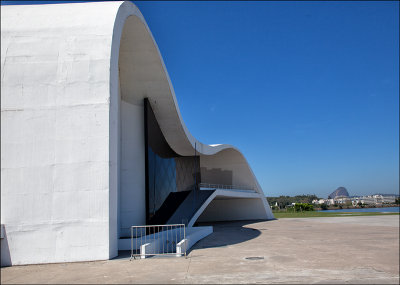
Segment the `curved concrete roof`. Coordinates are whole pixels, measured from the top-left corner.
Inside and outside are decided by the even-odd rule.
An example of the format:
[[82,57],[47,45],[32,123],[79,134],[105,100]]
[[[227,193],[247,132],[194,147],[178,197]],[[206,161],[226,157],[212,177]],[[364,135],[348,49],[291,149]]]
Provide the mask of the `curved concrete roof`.
[[[117,47],[121,47],[119,55],[116,51],[111,54],[111,61],[118,61],[118,56],[122,57],[119,61],[120,65],[121,91],[123,98],[134,103],[140,103],[144,97],[148,97],[151,103],[156,116],[165,137],[170,145],[178,154],[188,156],[194,154],[195,143],[198,152],[205,155],[212,155],[224,149],[236,149],[233,145],[221,144],[210,145],[204,144],[194,138],[187,128],[182,118],[177,102],[174,90],[158,47],[140,11],[130,2],[123,2],[117,15],[114,30],[114,34],[119,36],[121,25],[124,25],[120,41],[115,38],[112,43]],[[131,80],[136,77],[139,80]]]
[[[106,100],[110,107],[110,128],[116,125],[113,105],[118,103],[119,93],[123,100],[138,105],[143,105],[143,98],[148,98],[164,135],[171,148],[177,153],[184,156],[192,156],[196,150],[200,155],[207,156],[214,155],[226,151],[236,159],[235,163],[247,166],[257,192],[263,197],[263,192],[256,178],[244,156],[236,147],[228,144],[207,145],[200,142],[190,133],[183,120],[178,106],[174,90],[160,52],[143,16],[137,7],[129,1],[116,1],[114,2],[105,2],[41,5],[31,5],[16,9],[14,14],[15,18],[11,19],[13,12],[8,12],[15,7],[7,7],[7,31],[2,32],[2,40],[7,39],[7,45],[1,45],[1,63],[3,67],[6,60],[10,60],[10,53],[14,49],[8,47],[13,46],[13,40],[7,37],[16,36],[22,37],[27,33],[33,33],[43,41],[43,48],[31,51],[33,55],[45,61],[45,57],[56,57],[77,62],[76,59],[89,61],[89,67],[83,66],[82,70],[74,70],[76,78],[72,78],[68,71],[59,70],[60,66],[53,68],[58,68],[57,72],[65,72],[65,85],[70,86],[78,82],[82,84],[95,84],[98,88],[97,97],[98,101]],[[50,82],[54,71],[49,69],[41,71],[37,76],[49,77],[49,86],[54,86],[55,82]],[[36,21],[24,21],[34,16]],[[115,134],[110,131],[110,140]],[[90,72],[90,77],[86,78],[88,73],[86,67]],[[79,77],[84,77],[81,83]]]
[[[123,99],[139,105],[143,98],[148,97],[158,121],[161,129],[167,141],[173,150],[180,155],[189,156],[194,154],[195,150],[202,155],[213,155],[225,150],[230,152],[241,160],[241,163],[246,164],[253,177],[256,190],[261,194],[264,195],[262,190],[248,163],[242,153],[234,146],[227,144],[218,144],[210,145],[204,144],[196,139],[190,132],[183,121],[177,102],[175,93],[165,65],[157,45],[140,11],[130,2],[123,2],[120,7],[115,22],[113,40],[113,51],[111,55],[111,66],[115,66],[118,58],[119,60],[119,70],[121,94]],[[137,78],[137,80],[132,80],[132,78]]]

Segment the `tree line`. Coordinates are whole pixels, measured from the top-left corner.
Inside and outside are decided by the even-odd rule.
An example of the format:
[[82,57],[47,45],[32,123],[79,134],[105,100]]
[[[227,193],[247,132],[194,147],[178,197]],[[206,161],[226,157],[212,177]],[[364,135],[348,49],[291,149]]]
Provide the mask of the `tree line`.
[[292,197],[290,196],[269,197],[267,197],[270,206],[274,206],[275,208],[276,203],[278,204],[278,208],[284,208],[289,205],[293,203],[305,203],[312,204],[312,201],[316,199],[319,200],[320,198],[313,194],[309,194],[305,195],[297,195]]

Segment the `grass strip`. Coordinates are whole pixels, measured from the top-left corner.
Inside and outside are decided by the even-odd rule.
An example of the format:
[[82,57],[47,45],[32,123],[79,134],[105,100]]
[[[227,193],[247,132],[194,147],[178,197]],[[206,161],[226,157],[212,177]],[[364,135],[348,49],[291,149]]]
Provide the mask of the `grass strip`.
[[388,215],[399,215],[400,213],[388,212],[389,213],[375,212],[337,212],[339,213],[331,212],[325,212],[309,211],[305,211],[303,212],[273,212],[274,216],[278,219],[283,218],[299,218],[320,217],[341,217],[362,216],[367,216]]

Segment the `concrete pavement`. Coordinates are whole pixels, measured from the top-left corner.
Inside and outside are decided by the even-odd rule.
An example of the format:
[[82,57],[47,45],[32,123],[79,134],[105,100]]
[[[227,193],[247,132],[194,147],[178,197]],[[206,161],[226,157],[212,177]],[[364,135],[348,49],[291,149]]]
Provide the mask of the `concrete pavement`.
[[214,233],[194,246],[187,259],[168,257],[129,261],[129,257],[105,261],[55,264],[20,266],[1,268],[1,283],[181,283],[354,283],[371,284],[382,283],[399,284],[399,216],[362,216],[356,217],[309,218],[266,221],[231,222],[214,224]]

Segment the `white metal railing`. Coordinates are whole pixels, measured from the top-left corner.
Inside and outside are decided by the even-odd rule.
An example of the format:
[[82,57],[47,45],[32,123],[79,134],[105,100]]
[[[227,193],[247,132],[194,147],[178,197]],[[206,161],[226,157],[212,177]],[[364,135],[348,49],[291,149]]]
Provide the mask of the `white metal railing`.
[[199,188],[205,188],[220,189],[239,190],[246,190],[253,191],[255,190],[254,187],[241,185],[231,185],[217,184],[203,183],[199,183]]
[[161,255],[165,255],[186,256],[186,251],[188,242],[186,238],[186,231],[185,224],[171,224],[167,225],[157,225],[135,226],[131,226],[131,259],[136,257],[145,258],[148,256]]

